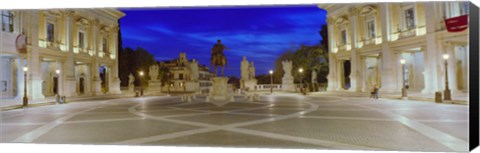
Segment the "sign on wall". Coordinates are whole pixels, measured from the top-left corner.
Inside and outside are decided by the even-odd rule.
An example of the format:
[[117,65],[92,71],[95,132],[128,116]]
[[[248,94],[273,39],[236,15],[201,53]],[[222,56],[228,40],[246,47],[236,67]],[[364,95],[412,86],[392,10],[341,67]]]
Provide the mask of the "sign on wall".
[[460,32],[468,28],[468,15],[460,15],[462,16],[452,17],[454,18],[445,19],[445,24],[448,32]]

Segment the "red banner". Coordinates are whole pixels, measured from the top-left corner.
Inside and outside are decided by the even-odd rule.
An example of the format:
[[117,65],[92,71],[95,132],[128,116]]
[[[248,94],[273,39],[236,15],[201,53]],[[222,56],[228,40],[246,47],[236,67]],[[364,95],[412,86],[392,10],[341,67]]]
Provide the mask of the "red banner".
[[445,19],[445,24],[448,32],[460,32],[468,28],[468,15],[460,15],[462,16],[452,17],[454,18]]

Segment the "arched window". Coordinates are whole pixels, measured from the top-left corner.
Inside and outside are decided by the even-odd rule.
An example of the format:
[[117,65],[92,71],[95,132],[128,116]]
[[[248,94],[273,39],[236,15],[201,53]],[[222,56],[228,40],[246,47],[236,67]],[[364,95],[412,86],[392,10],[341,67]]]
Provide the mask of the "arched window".
[[13,15],[10,11],[4,10],[2,10],[2,31],[14,32],[12,31],[14,31],[13,20]]

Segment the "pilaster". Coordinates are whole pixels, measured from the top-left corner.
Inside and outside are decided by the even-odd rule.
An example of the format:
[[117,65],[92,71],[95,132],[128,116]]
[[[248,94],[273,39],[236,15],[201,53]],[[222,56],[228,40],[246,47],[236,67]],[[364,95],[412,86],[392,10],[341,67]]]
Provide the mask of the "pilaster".
[[[439,82],[439,78],[438,72],[440,71],[436,68],[440,67],[438,62],[441,58],[441,54],[437,51],[436,45],[435,28],[435,21],[433,20],[426,20],[426,32],[427,30],[426,39],[426,47],[424,59],[425,63],[425,71],[423,72],[424,76],[424,80],[425,86],[423,90],[422,89],[422,93],[427,94],[433,94],[434,92],[439,90],[439,85],[438,87]],[[429,15],[434,14],[434,3],[425,3],[425,13],[427,19]]]
[[395,86],[396,86],[394,82],[394,66],[392,58],[393,58],[392,51],[388,43],[388,37],[390,33],[391,28],[390,25],[390,21],[389,10],[390,12],[389,4],[383,3],[385,4],[380,4],[379,3],[381,12],[382,40],[382,49],[380,59],[381,57],[381,64],[379,64],[380,78],[380,92],[384,92],[391,93],[395,91]]

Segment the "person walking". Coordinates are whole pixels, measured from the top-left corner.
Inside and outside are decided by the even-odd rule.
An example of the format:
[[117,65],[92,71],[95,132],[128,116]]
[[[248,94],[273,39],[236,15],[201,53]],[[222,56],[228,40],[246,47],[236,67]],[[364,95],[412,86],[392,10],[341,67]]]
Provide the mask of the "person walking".
[[374,99],[378,99],[379,97],[379,89],[377,85],[374,86],[374,92],[373,90],[374,94]]

